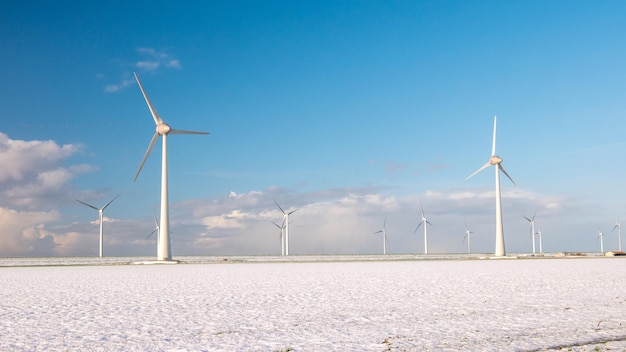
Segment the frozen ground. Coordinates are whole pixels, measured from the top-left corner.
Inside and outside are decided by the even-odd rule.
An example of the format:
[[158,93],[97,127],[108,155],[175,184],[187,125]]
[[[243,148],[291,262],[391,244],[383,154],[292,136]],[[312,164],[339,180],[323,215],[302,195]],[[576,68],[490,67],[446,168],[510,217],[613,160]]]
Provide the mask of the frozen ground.
[[626,258],[583,258],[484,260],[409,260],[356,262],[351,260],[298,262],[239,260],[190,261],[186,264],[168,265],[118,265],[124,261],[109,259],[106,265],[92,265],[98,258],[61,260],[45,266],[40,262],[27,264],[0,260],[0,327],[0,351],[380,351],[531,351],[560,350],[565,351],[626,350]]

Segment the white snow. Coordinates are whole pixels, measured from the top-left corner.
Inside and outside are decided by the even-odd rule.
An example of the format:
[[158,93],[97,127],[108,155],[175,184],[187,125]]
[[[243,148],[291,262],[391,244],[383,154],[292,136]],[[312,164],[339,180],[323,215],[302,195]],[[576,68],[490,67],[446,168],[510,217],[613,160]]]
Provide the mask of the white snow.
[[212,259],[203,263],[198,259],[175,265],[117,265],[137,260],[108,259],[105,265],[87,265],[101,262],[93,258],[53,260],[46,265],[36,260],[0,260],[0,303],[0,351],[381,351],[460,351],[626,350],[626,260],[622,258],[583,258],[484,260],[372,260],[360,262],[353,257],[337,261],[240,259],[236,260]]

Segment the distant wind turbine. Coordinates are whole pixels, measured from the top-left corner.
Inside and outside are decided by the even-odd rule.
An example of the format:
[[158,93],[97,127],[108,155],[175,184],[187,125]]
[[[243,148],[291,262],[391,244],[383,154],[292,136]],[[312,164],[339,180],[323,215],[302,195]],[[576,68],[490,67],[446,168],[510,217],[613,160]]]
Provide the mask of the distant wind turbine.
[[296,209],[290,212],[286,213],[280,206],[276,201],[274,198],[275,205],[276,204],[283,214],[284,223],[285,231],[285,245],[284,243],[285,250],[285,254],[283,254],[289,256],[289,215],[290,215],[298,210],[299,209]]
[[615,227],[614,227],[612,231],[614,231],[617,227],[618,231],[618,249],[621,253],[622,249],[621,232],[621,225],[619,219],[620,218],[617,218]]
[[540,254],[543,254],[542,243],[542,235],[541,226],[539,226],[539,231],[535,234],[539,236],[539,250]]
[[156,216],[156,214],[154,214],[155,227],[152,231],[146,238],[146,240],[150,238],[153,235],[151,234],[157,233],[157,242],[158,244],[159,236],[159,224],[158,220]]
[[532,250],[533,254],[536,254],[535,235],[535,221],[536,211],[531,218],[529,218],[525,216],[523,216],[530,224],[530,230],[532,242]]
[[600,241],[600,245],[601,253],[604,253],[603,240],[603,234],[599,229],[598,232],[598,238]]
[[99,257],[103,257],[103,212],[118,196],[119,198],[119,194],[116,196],[102,207],[98,208],[94,206],[81,201],[77,199],[76,200],[80,203],[97,211],[98,211],[99,215],[100,234],[99,247]]
[[272,221],[272,222],[276,227],[280,229],[280,233],[281,251],[281,255],[284,256],[285,254],[285,241],[284,236],[285,226],[285,222],[283,218],[283,222],[282,225],[278,225],[278,224]]
[[386,229],[386,218],[385,216],[384,224],[382,229],[374,233],[374,234],[381,233],[383,234],[383,254],[386,255],[386,244],[387,240]]
[[160,216],[161,224],[159,228],[158,244],[157,249],[157,260],[168,261],[172,259],[171,250],[171,243],[169,235],[169,212],[168,189],[167,149],[167,136],[170,134],[209,134],[206,132],[201,132],[172,129],[168,124],[163,121],[153,106],[148,97],[136,72],[134,75],[150,111],[156,125],[156,132],[153,136],[146,152],[136,173],[133,181],[136,180],[158,137],[162,136],[162,150],[161,203]]
[[495,256],[504,256],[506,255],[504,239],[502,215],[500,180],[500,171],[502,171],[511,181],[515,186],[515,183],[501,165],[503,159],[496,155],[496,117],[494,117],[494,124],[492,148],[492,153],[488,162],[472,174],[465,179],[467,180],[483,170],[492,165],[495,166],[495,179],[496,213],[496,233],[495,252]]
[[465,230],[466,228],[464,239],[464,241],[467,237],[467,242],[468,246],[467,253],[470,254],[471,252],[471,234],[474,232],[470,231],[470,230],[466,224],[465,225]]
[[424,214],[423,206],[420,200],[421,214],[421,220],[414,232],[414,235],[422,224],[423,226],[424,224],[424,254],[428,254],[428,245],[427,228],[427,224],[433,225],[427,220],[427,219]]

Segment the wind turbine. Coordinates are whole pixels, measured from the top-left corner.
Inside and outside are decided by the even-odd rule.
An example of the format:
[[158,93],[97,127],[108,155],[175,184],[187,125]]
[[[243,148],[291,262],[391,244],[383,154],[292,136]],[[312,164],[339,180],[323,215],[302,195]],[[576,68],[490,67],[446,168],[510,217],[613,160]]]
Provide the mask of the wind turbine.
[[598,237],[600,241],[601,254],[602,253],[604,253],[603,242],[603,234],[599,229],[598,232]]
[[617,218],[615,227],[614,227],[612,231],[614,231],[617,227],[618,231],[618,249],[621,253],[622,249],[621,232],[621,225],[619,219],[620,218]]
[[492,165],[495,166],[495,178],[496,212],[496,233],[495,252],[495,256],[504,256],[506,255],[504,239],[502,215],[500,180],[500,171],[502,171],[511,181],[514,185],[516,184],[504,169],[501,164],[503,160],[502,158],[496,155],[496,117],[494,117],[494,124],[492,148],[492,153],[488,162],[472,174],[465,179],[467,180],[483,170]]
[[532,250],[533,254],[536,254],[535,237],[535,222],[534,220],[536,215],[536,211],[531,218],[529,218],[525,216],[523,216],[530,224],[530,230],[532,242]]
[[281,256],[284,256],[285,254],[285,240],[284,238],[285,222],[283,218],[283,222],[282,226],[277,224],[276,223],[272,221],[273,224],[280,229],[280,233],[281,251]]
[[81,201],[77,199],[76,200],[80,203],[97,211],[98,211],[99,215],[100,232],[99,251],[99,257],[103,257],[103,212],[118,196],[119,198],[119,194],[116,196],[102,207],[98,208],[94,206]]
[[542,243],[542,235],[541,226],[539,226],[539,231],[536,233],[539,237],[539,250],[540,254],[543,254]]
[[386,229],[386,218],[385,216],[384,224],[382,229],[374,233],[374,234],[381,233],[383,234],[383,254],[386,255],[386,244],[387,240]]
[[276,204],[283,214],[284,223],[285,231],[285,245],[284,243],[285,250],[285,254],[283,254],[289,256],[289,216],[293,213],[299,209],[296,209],[290,212],[286,213],[285,212],[276,201],[274,198],[275,205]]
[[472,253],[471,252],[471,234],[474,232],[470,231],[470,230],[466,224],[465,225],[466,230],[465,232],[464,241],[466,237],[467,238],[468,248],[468,254]]
[[154,214],[155,227],[152,231],[146,238],[147,241],[152,235],[152,234],[157,233],[157,242],[158,244],[159,234],[159,228],[160,228],[158,220],[156,216],[156,214]]
[[428,254],[428,247],[427,228],[427,224],[428,224],[432,225],[427,219],[424,214],[423,207],[421,202],[420,200],[421,214],[421,220],[414,232],[414,234],[416,233],[419,228],[423,223],[424,227],[424,254]]
[[208,134],[207,132],[201,132],[172,129],[168,124],[163,121],[153,106],[148,97],[137,74],[133,73],[142,93],[156,125],[156,132],[153,136],[147,150],[135,175],[133,182],[136,180],[157,139],[162,136],[162,152],[161,203],[160,216],[161,224],[159,228],[158,244],[157,249],[157,259],[165,261],[171,260],[171,244],[169,234],[169,212],[168,189],[167,151],[167,136],[170,134]]

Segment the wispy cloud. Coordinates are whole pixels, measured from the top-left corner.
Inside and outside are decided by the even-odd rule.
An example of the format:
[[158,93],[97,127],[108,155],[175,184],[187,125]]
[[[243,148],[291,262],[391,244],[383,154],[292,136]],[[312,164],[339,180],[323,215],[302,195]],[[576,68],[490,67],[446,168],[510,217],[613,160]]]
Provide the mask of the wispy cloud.
[[[169,69],[181,69],[181,62],[171,54],[163,50],[159,50],[152,48],[144,47],[140,47],[135,50],[139,57],[128,66],[132,67],[133,71],[148,72],[155,72],[162,68]],[[108,93],[113,93],[121,90],[135,82],[131,72],[124,72],[122,79],[117,83],[113,84],[109,84],[104,87],[104,91]]]

